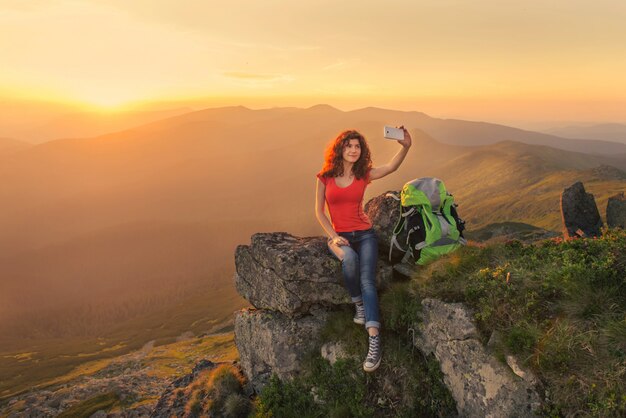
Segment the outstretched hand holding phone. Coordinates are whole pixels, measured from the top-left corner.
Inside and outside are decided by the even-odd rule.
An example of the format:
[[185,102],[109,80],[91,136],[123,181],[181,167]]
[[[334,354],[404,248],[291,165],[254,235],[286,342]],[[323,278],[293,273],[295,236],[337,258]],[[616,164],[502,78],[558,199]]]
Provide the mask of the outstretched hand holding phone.
[[389,139],[396,140],[405,148],[410,148],[412,140],[410,135],[407,129],[402,125],[400,127],[396,127],[384,126],[384,137]]
[[404,148],[408,148],[410,147],[412,143],[412,139],[407,129],[406,129],[403,125],[399,128],[403,130],[403,139],[398,141]]

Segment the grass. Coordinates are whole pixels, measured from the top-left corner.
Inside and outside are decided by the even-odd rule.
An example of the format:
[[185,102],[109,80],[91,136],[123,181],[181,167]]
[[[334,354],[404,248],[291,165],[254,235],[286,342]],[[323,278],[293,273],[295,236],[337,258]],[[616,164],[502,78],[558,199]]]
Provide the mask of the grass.
[[115,406],[119,405],[120,401],[118,395],[114,392],[99,395],[79,403],[69,408],[57,416],[57,418],[86,418],[90,416],[94,413],[100,410],[108,411]]
[[235,366],[223,364],[213,369],[205,370],[199,373],[195,380],[186,387],[176,389],[171,395],[168,403],[174,406],[182,406],[185,416],[201,416],[246,417],[252,408],[252,404],[243,393],[244,378],[239,370]]
[[424,296],[434,297],[453,302],[462,302],[473,308],[475,319],[485,342],[496,329],[503,336],[495,348],[499,354],[515,354],[540,377],[548,390],[549,398],[543,413],[548,416],[576,415],[581,416],[625,416],[626,410],[626,232],[618,230],[606,231],[600,239],[583,239],[565,242],[558,239],[544,241],[535,245],[524,245],[517,241],[484,247],[468,247],[428,267],[415,280],[420,286],[419,292]]

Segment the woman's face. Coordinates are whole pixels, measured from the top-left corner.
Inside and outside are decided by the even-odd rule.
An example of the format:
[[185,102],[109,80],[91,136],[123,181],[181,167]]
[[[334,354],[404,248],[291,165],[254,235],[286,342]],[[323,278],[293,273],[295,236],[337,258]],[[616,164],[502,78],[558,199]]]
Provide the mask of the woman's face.
[[350,139],[349,142],[344,145],[342,157],[347,162],[354,163],[359,160],[361,153],[361,148],[360,143],[358,139]]

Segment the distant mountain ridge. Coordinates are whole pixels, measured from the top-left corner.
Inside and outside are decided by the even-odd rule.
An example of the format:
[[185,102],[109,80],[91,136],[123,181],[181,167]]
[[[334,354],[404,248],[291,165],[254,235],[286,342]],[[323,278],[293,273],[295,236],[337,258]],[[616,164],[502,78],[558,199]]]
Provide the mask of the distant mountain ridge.
[[573,125],[571,126],[557,127],[545,130],[545,133],[566,138],[596,138],[598,139],[626,144],[626,124],[618,123],[604,123],[602,124],[598,124],[583,126],[579,126]]

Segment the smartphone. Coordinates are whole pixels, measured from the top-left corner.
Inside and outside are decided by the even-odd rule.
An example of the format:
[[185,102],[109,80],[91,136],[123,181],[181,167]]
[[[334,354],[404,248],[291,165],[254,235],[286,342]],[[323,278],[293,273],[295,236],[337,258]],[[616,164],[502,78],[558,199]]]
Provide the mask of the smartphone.
[[403,140],[404,138],[404,133],[403,129],[388,126],[384,126],[384,137],[389,139],[398,140]]

